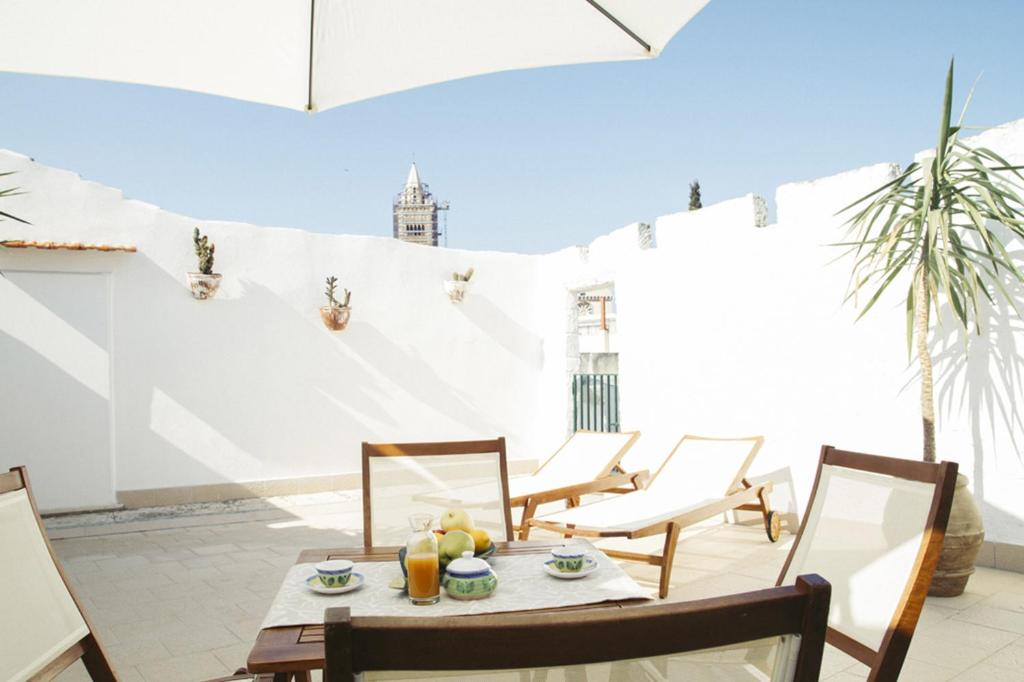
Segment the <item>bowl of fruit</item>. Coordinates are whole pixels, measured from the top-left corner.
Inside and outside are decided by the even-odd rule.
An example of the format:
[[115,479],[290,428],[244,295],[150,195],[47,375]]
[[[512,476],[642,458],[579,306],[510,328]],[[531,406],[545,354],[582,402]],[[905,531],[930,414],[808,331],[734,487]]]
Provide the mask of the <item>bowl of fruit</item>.
[[[451,509],[444,512],[439,519],[441,528],[433,531],[437,540],[439,570],[443,574],[450,562],[463,556],[464,552],[472,552],[474,557],[484,559],[494,554],[496,547],[487,531],[475,526],[471,516],[463,509]],[[399,550],[399,559],[403,573],[406,574],[405,557],[407,548],[403,547]]]

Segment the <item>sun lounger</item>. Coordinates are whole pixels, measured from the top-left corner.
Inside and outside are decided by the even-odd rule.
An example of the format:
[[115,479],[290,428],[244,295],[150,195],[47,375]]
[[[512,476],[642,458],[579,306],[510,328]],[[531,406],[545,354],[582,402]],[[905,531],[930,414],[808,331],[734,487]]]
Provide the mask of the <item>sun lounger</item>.
[[772,488],[771,482],[752,484],[746,480],[747,471],[763,442],[762,436],[730,439],[686,435],[682,438],[644,489],[528,520],[528,527],[546,529],[568,536],[636,539],[664,534],[665,539],[660,555],[609,549],[604,550],[609,556],[661,566],[658,596],[667,597],[676,545],[680,529],[737,508],[762,512],[769,539],[774,542],[780,535],[780,518],[770,509],[768,496]]

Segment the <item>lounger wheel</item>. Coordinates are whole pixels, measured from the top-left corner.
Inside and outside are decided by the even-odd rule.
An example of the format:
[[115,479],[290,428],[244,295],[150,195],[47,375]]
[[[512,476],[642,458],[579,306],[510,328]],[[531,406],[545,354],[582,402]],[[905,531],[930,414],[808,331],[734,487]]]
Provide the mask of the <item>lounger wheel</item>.
[[770,511],[765,518],[765,527],[768,538],[773,543],[778,541],[781,536],[781,517],[776,511]]

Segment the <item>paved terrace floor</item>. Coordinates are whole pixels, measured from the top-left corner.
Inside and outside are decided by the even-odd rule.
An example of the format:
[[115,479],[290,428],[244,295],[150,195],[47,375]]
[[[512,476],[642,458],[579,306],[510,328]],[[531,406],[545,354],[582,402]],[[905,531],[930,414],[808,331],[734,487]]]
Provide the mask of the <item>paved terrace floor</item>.
[[[120,515],[98,515],[50,520],[53,542],[124,682],[192,681],[227,674],[243,664],[264,616],[285,573],[303,547],[360,546],[361,509],[357,493],[335,493],[218,505]],[[979,567],[965,594],[954,599],[928,599],[900,680],[911,681],[1020,680],[1024,661],[1024,575]],[[690,530],[677,550],[670,600],[687,600],[762,588],[773,584],[794,538],[786,533],[778,544],[769,544],[760,526],[719,525]],[[833,649],[827,648],[822,679],[837,682],[865,679],[867,668]],[[625,562],[625,569],[642,584],[656,590],[657,568]],[[78,664],[59,679],[87,680],[84,669]]]

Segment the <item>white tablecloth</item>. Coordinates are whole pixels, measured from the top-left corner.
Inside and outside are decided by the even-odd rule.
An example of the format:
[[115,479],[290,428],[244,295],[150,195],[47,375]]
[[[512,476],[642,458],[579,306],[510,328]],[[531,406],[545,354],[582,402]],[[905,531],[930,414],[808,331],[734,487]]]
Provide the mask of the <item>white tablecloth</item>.
[[567,580],[554,578],[544,572],[543,563],[551,557],[546,553],[496,555],[489,560],[498,579],[497,591],[488,598],[472,601],[460,601],[449,598],[442,589],[440,603],[429,606],[413,606],[404,592],[388,587],[392,579],[401,575],[401,569],[397,561],[371,562],[357,562],[353,570],[364,575],[365,585],[359,589],[339,595],[322,595],[311,591],[303,581],[316,572],[312,564],[298,564],[290,569],[262,624],[262,628],[318,624],[323,622],[323,612],[326,607],[348,606],[353,616],[450,616],[554,608],[629,599],[650,599],[651,595],[601,552],[591,546],[590,555],[600,566],[593,573],[581,579]]

